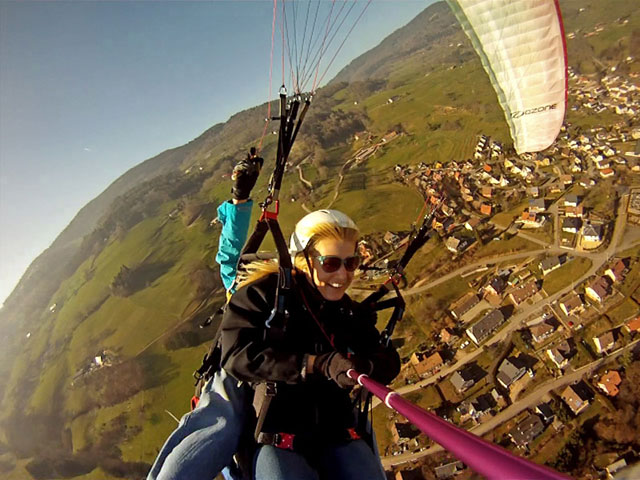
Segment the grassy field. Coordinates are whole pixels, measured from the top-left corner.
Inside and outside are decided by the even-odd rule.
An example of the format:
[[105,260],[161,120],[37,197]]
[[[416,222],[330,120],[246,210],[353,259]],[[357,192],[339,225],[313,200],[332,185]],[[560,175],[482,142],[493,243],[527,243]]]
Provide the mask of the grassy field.
[[435,386],[431,385],[426,388],[412,392],[404,396],[405,399],[422,408],[428,410],[432,410],[439,407],[442,403],[442,399]]
[[493,257],[502,254],[539,249],[540,246],[530,241],[516,235],[506,240],[494,241],[489,242],[483,246],[479,247],[474,253],[475,258]]
[[417,193],[404,186],[394,184],[377,186],[366,190],[365,195],[360,191],[341,192],[332,208],[340,210],[353,216],[363,234],[389,230],[396,231],[409,230],[412,222],[414,222],[422,207],[423,201]]
[[592,267],[592,262],[587,258],[581,257],[577,257],[543,277],[543,282],[542,287],[548,295],[552,295],[559,291],[586,273]]
[[610,178],[599,181],[596,186],[587,191],[586,195],[583,201],[584,208],[589,210],[603,218],[612,219],[614,215],[616,194],[614,193],[613,180]]
[[554,240],[553,226],[551,222],[547,222],[542,228],[536,229],[523,229],[522,232],[532,237],[549,244],[553,244]]
[[412,284],[418,281],[427,281],[431,278],[433,271],[442,265],[447,263],[453,255],[445,247],[443,242],[438,236],[434,236],[424,245],[411,261],[405,270],[408,281]]
[[525,200],[511,209],[506,211],[500,212],[495,215],[491,218],[492,223],[496,224],[503,228],[505,228],[516,218],[521,216],[522,212],[528,207],[528,200]]
[[467,282],[459,277],[454,278],[426,292],[407,298],[406,314],[402,321],[398,324],[396,336],[404,339],[405,343],[400,350],[401,356],[410,354],[416,350],[419,345],[424,344],[430,345],[434,343],[432,339],[434,334],[439,333],[443,321],[434,321],[444,315],[444,311],[448,305],[468,291]]
[[[640,261],[638,261],[638,257],[636,256],[633,263],[631,265],[629,271],[626,275],[621,285],[616,286],[621,292],[624,296],[630,296],[633,292],[637,290],[640,285]],[[627,257],[625,256],[620,256],[623,258]]]
[[640,306],[631,298],[625,298],[620,304],[606,312],[607,317],[609,318],[613,325],[617,325],[629,320],[635,316],[637,316],[640,311]]
[[378,446],[382,455],[386,450],[386,449],[394,443],[390,428],[391,424],[390,418],[390,410],[383,404],[381,404],[372,410],[372,422],[376,436]]

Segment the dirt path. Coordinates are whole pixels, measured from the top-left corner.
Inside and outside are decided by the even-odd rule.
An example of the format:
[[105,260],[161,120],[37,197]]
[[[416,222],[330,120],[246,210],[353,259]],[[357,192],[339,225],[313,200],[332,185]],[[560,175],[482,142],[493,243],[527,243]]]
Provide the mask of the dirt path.
[[325,208],[331,208],[337,199],[339,194],[340,188],[342,184],[344,179],[345,173],[349,168],[354,159],[351,158],[345,162],[342,167],[339,174],[339,178],[334,191],[334,195],[328,206]]
[[302,169],[300,165],[299,165],[295,168],[297,168],[299,175],[299,177],[300,181],[312,191],[313,191],[313,186],[311,182],[304,178]]

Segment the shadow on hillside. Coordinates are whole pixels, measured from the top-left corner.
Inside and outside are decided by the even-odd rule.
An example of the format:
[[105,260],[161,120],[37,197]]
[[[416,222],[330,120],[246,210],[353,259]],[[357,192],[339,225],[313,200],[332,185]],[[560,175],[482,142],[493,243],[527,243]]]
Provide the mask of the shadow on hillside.
[[118,478],[135,479],[143,478],[151,466],[143,462],[126,462],[121,457],[121,452],[118,446],[139,434],[142,429],[138,426],[129,426],[128,413],[123,413],[109,421],[108,425],[103,424],[101,430],[98,425],[96,432],[99,438],[94,438],[85,448],[74,454],[69,447],[63,448],[53,442],[48,448],[40,448],[32,454],[33,458],[26,466],[27,471],[37,480],[43,480],[53,478],[71,478],[86,474],[99,467],[109,474]]
[[142,370],[143,377],[142,378],[143,382],[142,386],[144,390],[154,388],[168,383],[179,375],[178,365],[172,362],[170,357],[166,355],[148,353],[140,356],[136,359]]
[[193,318],[192,320],[184,324],[170,335],[164,342],[164,347],[171,351],[185,348],[189,348],[210,342],[214,339],[222,321],[222,314],[218,309],[223,305],[220,303],[214,303],[211,307],[204,310]]
[[158,262],[160,263],[143,264],[134,270],[131,283],[132,293],[143,289],[151,285],[159,278],[169,271],[174,264],[174,262]]

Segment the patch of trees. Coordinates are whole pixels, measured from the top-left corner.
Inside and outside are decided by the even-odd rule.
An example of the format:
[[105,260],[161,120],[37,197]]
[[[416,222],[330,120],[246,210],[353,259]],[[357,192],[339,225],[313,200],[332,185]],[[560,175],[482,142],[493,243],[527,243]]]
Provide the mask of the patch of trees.
[[332,111],[321,111],[317,112],[312,121],[305,125],[305,133],[316,141],[324,148],[328,148],[342,144],[351,139],[355,133],[365,129],[365,118],[363,114],[356,112],[345,112],[341,110],[336,110]]
[[145,478],[145,476],[149,471],[152,465],[142,462],[127,462],[117,457],[105,457],[100,459],[97,466],[101,467],[107,473],[116,477],[137,480],[141,478]]
[[[14,454],[16,458],[22,459],[47,455],[47,453],[64,451],[64,447],[67,442],[64,439],[64,420],[58,411],[51,415],[46,415],[38,413],[25,413],[21,410],[12,412],[11,416],[4,421],[2,425],[10,451]],[[58,400],[57,396],[52,401]]]
[[208,176],[201,172],[194,172],[188,175],[178,172],[174,172],[169,174],[161,175],[134,188],[123,195],[117,197],[112,204],[109,212],[100,223],[100,228],[110,235],[116,232],[126,232],[138,223],[146,218],[156,215],[160,206],[166,202],[197,193]]
[[89,234],[84,237],[73,263],[76,267],[72,271],[85,260],[91,256],[96,255],[102,250],[109,239],[113,237],[123,238],[126,233],[141,221],[157,214],[161,205],[168,201],[197,193],[200,189],[207,176],[201,172],[195,172],[189,175],[178,172],[173,172],[168,174],[161,175],[137,186],[115,199],[108,211],[98,223],[97,227]]
[[640,360],[636,360],[628,366],[625,372],[624,378],[620,386],[620,391],[613,401],[616,408],[615,412],[609,412],[603,416],[595,426],[595,430],[598,436],[604,440],[622,445],[633,445],[640,446]]
[[586,442],[593,443],[589,436],[592,432],[590,421],[578,429],[574,430],[570,435],[566,443],[556,456],[554,460],[545,463],[558,471],[568,473],[573,472],[581,465],[589,466],[592,463],[589,461],[593,454],[585,445]]
[[90,473],[97,465],[89,459],[83,458],[75,458],[63,455],[50,458],[36,458],[30,461],[25,467],[32,477],[38,480],[42,480],[56,478],[69,478]]
[[[306,141],[318,144],[323,148],[329,148],[342,144],[351,139],[354,133],[364,130],[366,118],[365,114],[360,112],[345,112],[334,108],[340,101],[331,96],[346,87],[346,84],[340,83],[327,86],[323,89],[322,100],[314,103],[308,114],[303,127]],[[323,90],[327,90],[326,94]]]
[[384,79],[374,79],[372,80],[358,81],[351,83],[347,85],[347,89],[352,96],[358,101],[363,100],[377,92],[378,92],[386,88],[388,82]]
[[126,297],[151,285],[156,280],[167,272],[174,264],[170,262],[158,262],[156,263],[144,263],[132,268],[122,265],[120,270],[113,279],[110,287],[113,294],[122,297]]

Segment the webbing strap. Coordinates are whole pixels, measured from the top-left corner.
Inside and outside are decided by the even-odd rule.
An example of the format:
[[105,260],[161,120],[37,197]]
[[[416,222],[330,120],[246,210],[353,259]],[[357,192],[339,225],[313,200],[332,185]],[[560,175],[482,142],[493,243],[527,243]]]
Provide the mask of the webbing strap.
[[269,230],[269,226],[267,224],[265,220],[259,220],[252,234],[249,238],[245,243],[242,250],[240,257],[240,261],[242,261],[242,256],[246,254],[255,254],[265,238],[266,234]]
[[257,385],[255,389],[254,398],[254,408],[258,415],[254,435],[255,440],[258,441],[270,404],[277,391],[277,385],[273,382],[265,382]]
[[277,220],[273,218],[267,218],[266,221],[268,227],[274,239],[275,244],[278,254],[280,266],[282,268],[292,268],[292,264],[287,245],[284,236]]

